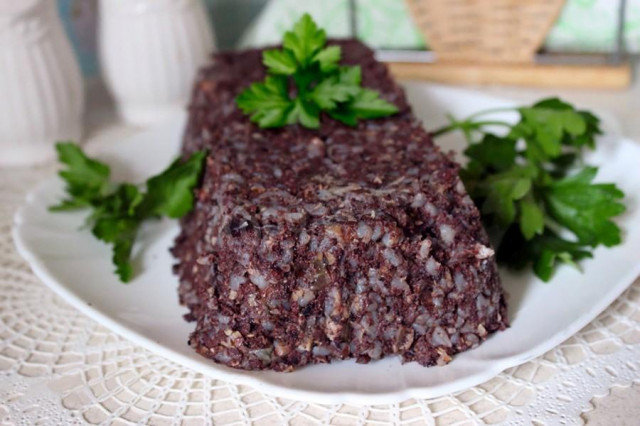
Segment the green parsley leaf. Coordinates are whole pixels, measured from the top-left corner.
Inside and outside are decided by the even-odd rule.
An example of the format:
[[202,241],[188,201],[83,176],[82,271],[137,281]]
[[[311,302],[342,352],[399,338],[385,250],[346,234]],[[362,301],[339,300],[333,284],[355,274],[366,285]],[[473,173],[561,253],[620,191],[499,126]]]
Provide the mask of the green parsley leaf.
[[539,110],[545,109],[552,110],[563,111],[574,110],[571,104],[567,103],[556,97],[551,98],[546,98],[539,101],[533,104],[531,108]]
[[338,64],[341,58],[341,48],[338,46],[328,46],[315,54],[312,60],[318,63],[321,71],[324,73],[329,73],[337,69],[338,69]]
[[70,210],[92,205],[94,201],[105,195],[110,189],[110,181],[109,183],[110,170],[107,165],[89,158],[84,153],[77,145],[71,142],[61,142],[56,144],[56,148],[60,162],[67,166],[67,169],[59,172],[60,177],[66,182],[66,190],[71,198],[64,200],[59,204],[50,208],[50,210],[55,211]]
[[322,81],[310,92],[310,97],[318,106],[324,110],[332,110],[336,108],[339,103],[348,101],[360,92],[360,87],[354,84],[341,82],[338,76],[333,76]]
[[260,127],[266,128],[275,127],[279,127],[287,124],[287,120],[295,104],[289,97],[287,81],[284,76],[267,76],[264,82],[258,82],[251,84],[249,88],[240,94],[236,99],[238,107],[246,114],[250,114],[251,121],[258,123]]
[[308,128],[315,129],[319,128],[320,124],[319,118],[320,110],[316,105],[300,98],[297,98],[294,102],[294,107],[290,112],[286,123],[291,124],[299,122],[304,126]]
[[338,80],[340,84],[349,85],[360,86],[362,79],[362,71],[360,66],[345,66],[340,68],[338,74]]
[[515,166],[510,169],[499,173],[496,173],[487,178],[484,185],[480,187],[480,191],[484,192],[486,198],[482,206],[482,212],[488,214],[494,214],[499,224],[506,227],[514,221],[516,217],[516,205],[515,201],[522,199],[529,193],[532,187],[532,181],[535,176],[536,171],[531,167],[519,166]]
[[186,162],[179,159],[175,160],[165,171],[147,180],[147,191],[140,206],[142,213],[145,217],[156,216],[166,216],[172,218],[180,218],[192,209],[194,201],[193,189],[196,185],[201,175],[206,155],[204,151],[194,153]]
[[267,76],[263,82],[255,82],[236,97],[237,106],[262,128],[270,128],[299,123],[306,128],[319,129],[321,112],[325,112],[330,117],[351,126],[357,125],[359,119],[370,119],[384,117],[398,112],[397,107],[381,98],[378,92],[361,87],[362,77],[360,66],[340,66],[341,48],[335,45],[326,46],[326,35],[324,30],[318,28],[309,15],[305,14],[295,25],[293,30],[285,33],[282,49],[267,50],[263,54],[263,62],[267,69]]
[[551,233],[549,233],[534,241],[533,250],[533,257],[534,261],[533,265],[535,273],[544,281],[548,281],[552,276],[554,271],[558,264],[563,263],[573,266],[579,269],[577,262],[583,259],[593,257],[589,251],[584,250],[581,244],[565,240]]
[[483,166],[491,168],[497,171],[505,170],[514,165],[517,153],[516,150],[516,140],[506,138],[502,138],[488,132],[479,143],[475,143],[468,146],[464,153],[470,158],[472,158]]
[[[100,218],[111,217],[119,217],[136,218],[137,214],[137,210],[144,198],[144,195],[137,186],[129,183],[124,183],[117,186],[114,192],[102,198],[99,203],[94,208],[94,213],[93,220],[97,223]],[[105,232],[100,232],[100,236],[96,235],[99,238],[109,242],[115,241]]]
[[544,160],[556,157],[562,153],[562,143],[566,133],[572,136],[582,135],[586,129],[586,125],[585,120],[582,115],[572,109],[560,109],[559,105],[555,103],[549,108],[546,103],[539,107],[534,106],[526,108],[520,108],[519,111],[522,117],[522,130],[528,143],[528,147],[531,146],[529,153],[536,159]]
[[263,63],[267,68],[269,73],[277,75],[292,75],[296,70],[298,65],[294,56],[287,50],[279,50],[276,49],[263,52]]
[[112,262],[116,267],[115,272],[123,283],[127,283],[133,278],[133,267],[130,259],[136,234],[135,230],[132,234],[126,235],[121,239],[119,239],[113,243],[113,251]]
[[578,147],[582,147],[586,146],[594,150],[596,141],[595,137],[602,134],[599,118],[587,111],[579,111],[579,113],[583,118],[586,124],[585,132],[573,138],[569,138],[563,142],[567,145],[572,145]]
[[314,56],[326,43],[326,34],[324,30],[317,27],[310,15],[305,13],[294,26],[293,31],[286,32],[283,39],[283,46],[292,52],[299,64],[307,66]]
[[[557,98],[549,98],[526,107],[500,109],[499,111],[517,111],[520,115],[520,121],[513,123],[479,118],[497,110],[476,113],[466,120],[451,119],[451,124],[431,133],[436,137],[454,130],[461,130],[470,146],[464,151],[470,162],[459,172],[471,197],[481,209],[483,220],[494,238],[499,261],[517,269],[532,264],[536,275],[547,282],[559,264],[578,266],[578,262],[592,255],[592,249],[599,245],[612,246],[621,243],[621,231],[612,219],[626,210],[621,201],[624,195],[613,183],[593,183],[597,168],[581,166],[582,150],[595,147],[596,138],[601,132],[599,119],[590,112],[578,110],[571,105]],[[485,129],[501,126],[507,129],[506,136],[497,135]],[[583,167],[580,171],[575,173],[577,167]]]
[[544,197],[550,216],[575,234],[581,243],[592,246],[603,244],[608,247],[619,244],[621,240],[621,230],[609,219],[624,212],[625,206],[616,200],[623,198],[624,194],[614,184],[592,184],[598,169],[594,167],[587,167],[577,174],[557,181],[545,188]]
[[328,111],[329,116],[335,120],[339,121],[349,126],[356,126],[358,122],[358,117],[354,111],[344,106],[339,106],[335,109]]
[[131,253],[136,236],[141,223],[141,218],[137,217],[136,209],[143,200],[143,195],[135,185],[125,183],[120,185],[114,193],[106,197],[94,215],[94,223],[92,232],[95,237],[105,242],[113,245],[113,255],[112,260],[116,268],[116,273],[122,282],[128,282],[132,278],[133,270],[130,260]]
[[334,118],[348,125],[353,125],[357,124],[357,119],[370,119],[379,118],[394,114],[398,112],[398,108],[394,105],[379,97],[379,93],[373,90],[360,88],[357,94],[349,101],[344,105],[334,111],[329,111],[329,114]]
[[542,234],[544,230],[544,213],[541,209],[535,202],[528,200],[523,200],[520,204],[520,228],[525,239],[530,240],[537,234]]
[[378,118],[394,114],[398,112],[398,108],[389,102],[381,98],[379,92],[369,89],[362,88],[360,91],[347,106],[347,108],[354,112],[357,117],[363,119],[367,119]]
[[[108,181],[109,167],[86,156],[79,147],[70,143],[60,143],[57,147],[60,158],[68,167],[59,174],[67,182],[67,192],[70,197],[61,204],[65,209],[91,207],[92,211],[87,221],[93,235],[113,247],[112,261],[116,268],[115,272],[122,282],[128,282],[133,276],[133,267],[130,260],[138,230],[144,220],[162,215],[174,218],[180,217],[192,210],[194,201],[193,191],[199,180],[206,156],[204,152],[196,152],[186,161],[175,160],[164,172],[147,180],[147,190],[144,194],[137,185],[126,183],[115,185]],[[89,189],[96,189],[93,194],[88,193]],[[62,208],[51,208],[58,212]],[[82,184],[82,177],[87,178]]]

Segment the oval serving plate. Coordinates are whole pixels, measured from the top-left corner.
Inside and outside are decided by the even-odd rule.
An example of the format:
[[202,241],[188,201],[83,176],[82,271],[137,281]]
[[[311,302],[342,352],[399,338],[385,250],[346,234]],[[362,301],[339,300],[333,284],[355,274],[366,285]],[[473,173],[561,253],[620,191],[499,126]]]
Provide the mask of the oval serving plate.
[[[385,359],[365,365],[349,361],[306,367],[291,373],[235,370],[215,363],[196,354],[187,345],[187,338],[194,325],[181,319],[186,310],[177,303],[177,279],[170,271],[174,261],[168,250],[178,232],[178,223],[167,220],[146,224],[134,249],[134,262],[139,273],[129,285],[119,283],[110,261],[110,249],[81,228],[86,212],[50,214],[46,209],[63,197],[63,182],[56,177],[49,178],[28,194],[25,205],[15,214],[13,236],[18,250],[43,282],[84,313],[123,336],[167,358],[215,378],[254,387],[260,391],[288,398],[324,403],[374,404],[396,402],[411,398],[435,397],[482,383],[506,369],[523,363],[558,345],[592,320],[629,286],[640,273],[640,212],[636,197],[640,192],[640,144],[620,138],[608,137],[602,140],[597,151],[589,156],[589,162],[601,166],[598,180],[615,181],[628,195],[628,210],[619,221],[624,230],[624,244],[611,249],[597,249],[594,259],[583,262],[583,273],[568,267],[560,268],[552,282],[544,284],[529,273],[516,274],[500,271],[508,295],[511,328],[493,335],[478,348],[459,354],[448,366],[427,368],[414,363],[402,364],[398,358]],[[177,117],[174,121],[124,140],[114,140],[88,147],[89,153],[109,163],[115,178],[140,181],[164,168],[178,154],[184,117]],[[461,118],[482,109],[514,104],[507,100],[491,97],[473,91],[414,83],[406,86],[417,115],[429,124],[442,124],[447,111]],[[463,145],[461,138],[451,135],[438,141],[446,149],[460,150]]]

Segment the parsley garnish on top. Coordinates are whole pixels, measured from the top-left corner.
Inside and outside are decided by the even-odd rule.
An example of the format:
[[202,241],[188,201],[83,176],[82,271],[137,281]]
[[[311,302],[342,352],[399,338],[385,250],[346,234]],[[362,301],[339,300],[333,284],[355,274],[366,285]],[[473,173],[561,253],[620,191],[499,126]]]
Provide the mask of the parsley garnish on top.
[[113,262],[116,268],[116,272],[122,282],[128,282],[133,276],[133,268],[130,260],[135,239],[139,228],[144,220],[165,216],[172,218],[182,217],[193,208],[194,200],[193,191],[200,178],[206,156],[204,152],[196,152],[187,160],[176,160],[164,171],[146,181],[146,192],[140,186],[129,183],[115,184],[109,180],[110,172],[109,166],[86,156],[80,148],[72,142],[56,144],[59,159],[67,168],[58,173],[66,183],[66,191],[69,197],[57,205],[50,208],[51,211],[65,211],[91,207],[92,211],[86,222],[95,237],[113,246]]
[[266,50],[263,54],[263,63],[267,68],[267,75],[263,82],[255,82],[236,97],[237,106],[262,128],[273,128],[298,123],[305,127],[314,129],[319,127],[321,110],[334,119],[354,127],[360,119],[378,118],[394,114],[398,111],[397,107],[381,98],[378,92],[361,86],[362,76],[360,66],[340,66],[341,46],[326,46],[326,32],[319,28],[309,15],[305,13],[295,25],[292,31],[286,32],[283,39],[283,49]]
[[[579,110],[557,98],[549,98],[527,107],[483,111],[461,121],[450,118],[451,124],[432,133],[437,136],[456,130],[462,130],[469,145],[464,152],[470,162],[461,171],[461,176],[470,195],[481,211],[484,223],[498,248],[498,260],[518,269],[533,262],[534,273],[547,282],[560,262],[577,266],[577,262],[592,255],[593,248],[602,245],[610,247],[621,243],[621,230],[611,219],[625,211],[625,206],[621,203],[624,193],[612,183],[593,183],[598,168],[584,165],[581,157],[585,148],[593,149],[601,132],[599,119],[589,112]],[[499,111],[516,111],[521,119],[516,124],[480,118]],[[487,130],[491,126],[503,127],[506,131],[502,137]]]

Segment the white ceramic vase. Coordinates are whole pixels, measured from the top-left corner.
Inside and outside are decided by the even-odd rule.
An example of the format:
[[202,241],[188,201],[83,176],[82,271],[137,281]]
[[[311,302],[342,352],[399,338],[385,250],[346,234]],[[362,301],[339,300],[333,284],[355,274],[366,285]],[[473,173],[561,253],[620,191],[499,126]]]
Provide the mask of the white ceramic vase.
[[121,117],[132,124],[147,125],[156,123],[185,110],[197,70],[207,61],[214,48],[214,37],[203,5],[200,0],[100,0],[100,17],[99,40],[101,67],[106,84],[114,97]]
[[81,136],[81,126],[84,95],[84,85],[78,65],[57,13],[57,2],[49,0],[0,0],[0,165],[22,165],[43,163],[55,158],[54,142],[60,140],[78,140]]

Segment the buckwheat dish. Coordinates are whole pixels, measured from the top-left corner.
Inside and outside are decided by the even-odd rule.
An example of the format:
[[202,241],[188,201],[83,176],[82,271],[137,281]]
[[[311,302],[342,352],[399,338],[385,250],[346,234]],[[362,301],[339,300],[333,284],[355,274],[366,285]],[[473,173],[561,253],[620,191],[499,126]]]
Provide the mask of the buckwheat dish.
[[478,212],[458,176],[459,166],[433,144],[429,135],[413,115],[403,91],[389,75],[386,66],[376,61],[370,49],[356,41],[340,41],[343,63],[361,66],[363,86],[374,88],[400,111],[391,117],[362,121],[354,128],[323,116],[317,130],[292,125],[279,129],[260,129],[236,107],[235,99],[241,89],[265,76],[260,50],[216,54],[212,63],[200,72],[192,97],[183,145],[184,155],[206,149],[209,153],[194,210],[181,221],[181,232],[172,251],[179,261],[174,270],[180,277],[179,300],[191,310],[186,319],[197,323],[188,343],[200,354],[222,364],[240,369],[289,371],[307,364],[354,358],[363,363],[393,355],[428,366],[448,364],[453,354],[479,345],[491,333],[506,327],[506,307],[494,256]]

